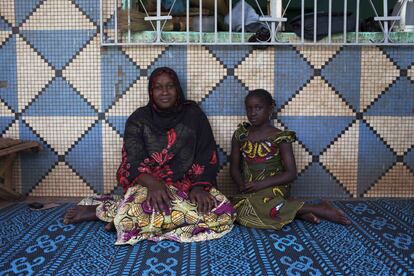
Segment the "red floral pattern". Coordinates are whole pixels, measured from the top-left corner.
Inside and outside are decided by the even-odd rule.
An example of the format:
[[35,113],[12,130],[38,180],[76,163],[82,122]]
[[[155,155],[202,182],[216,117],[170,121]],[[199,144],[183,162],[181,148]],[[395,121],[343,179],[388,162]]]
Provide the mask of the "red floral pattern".
[[[207,182],[196,182],[197,178],[204,173],[205,167],[199,164],[194,163],[191,168],[187,171],[182,180],[174,182],[172,178],[173,172],[168,162],[174,157],[174,154],[170,153],[169,150],[176,141],[177,136],[175,130],[172,129],[167,132],[167,147],[160,152],[155,152],[150,155],[151,156],[140,163],[137,169],[140,174],[131,183],[129,180],[129,170],[131,166],[128,162],[126,152],[124,146],[122,152],[122,162],[117,173],[117,179],[120,186],[122,186],[125,192],[127,191],[129,187],[133,186],[143,172],[144,173],[148,174],[159,180],[161,180],[168,185],[172,185],[184,192],[188,193],[193,186],[201,185],[205,186],[209,189],[211,187],[211,183]],[[210,164],[215,165],[217,161],[216,151],[214,150],[210,159]]]

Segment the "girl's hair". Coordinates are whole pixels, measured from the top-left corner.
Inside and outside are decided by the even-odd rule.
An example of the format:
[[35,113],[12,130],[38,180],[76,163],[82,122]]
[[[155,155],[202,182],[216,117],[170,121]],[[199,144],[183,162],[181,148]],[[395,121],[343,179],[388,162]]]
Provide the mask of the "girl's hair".
[[275,102],[272,97],[272,96],[267,90],[263,89],[254,89],[256,90],[249,91],[248,95],[245,98],[245,105],[250,97],[257,97],[264,101],[267,105],[272,106],[276,105],[275,104]]

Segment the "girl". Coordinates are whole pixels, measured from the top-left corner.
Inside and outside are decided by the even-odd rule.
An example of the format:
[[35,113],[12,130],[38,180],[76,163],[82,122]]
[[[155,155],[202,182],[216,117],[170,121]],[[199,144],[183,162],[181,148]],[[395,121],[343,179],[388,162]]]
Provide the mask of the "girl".
[[335,208],[326,201],[316,204],[310,204],[295,200],[288,199],[290,184],[297,176],[297,171],[291,143],[295,141],[295,133],[291,131],[283,131],[276,128],[270,123],[275,104],[270,93],[263,89],[259,89],[250,92],[245,99],[246,114],[249,122],[241,123],[234,133],[232,140],[231,161],[230,173],[233,179],[243,193],[232,198],[237,212],[237,221],[244,226],[266,229],[281,229],[284,225],[289,223],[296,217],[315,223],[319,223],[321,218],[345,225],[350,223],[343,212]]

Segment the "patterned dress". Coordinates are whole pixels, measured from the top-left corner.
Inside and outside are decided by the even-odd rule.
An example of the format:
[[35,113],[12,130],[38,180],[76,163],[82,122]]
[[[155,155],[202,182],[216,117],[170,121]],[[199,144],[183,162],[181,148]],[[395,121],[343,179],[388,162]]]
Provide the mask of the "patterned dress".
[[[290,185],[286,184],[273,187],[269,187],[254,193],[236,195],[232,199],[237,212],[237,221],[241,224],[250,227],[265,229],[280,229],[286,224],[290,223],[295,217],[298,210],[303,206],[303,202],[288,200],[289,195]],[[260,141],[251,141],[247,139],[250,123],[242,123],[238,127],[234,134],[240,146],[242,171],[242,175],[245,182],[260,181],[268,177],[275,176],[283,171],[283,165],[279,150],[280,143],[291,143],[295,141],[295,133],[290,131],[283,131],[273,136]]]

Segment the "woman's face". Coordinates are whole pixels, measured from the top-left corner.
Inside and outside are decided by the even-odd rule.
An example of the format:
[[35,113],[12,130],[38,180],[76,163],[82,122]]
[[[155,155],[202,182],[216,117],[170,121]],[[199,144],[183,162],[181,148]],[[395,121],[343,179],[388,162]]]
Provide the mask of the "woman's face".
[[160,110],[168,110],[175,106],[176,102],[177,102],[178,96],[177,88],[172,78],[166,73],[163,73],[155,77],[154,83],[152,89],[152,97],[155,104]]
[[269,119],[273,111],[273,106],[266,104],[261,98],[254,96],[252,96],[247,99],[245,106],[246,108],[246,114],[249,121],[253,126],[260,126],[269,122]]

